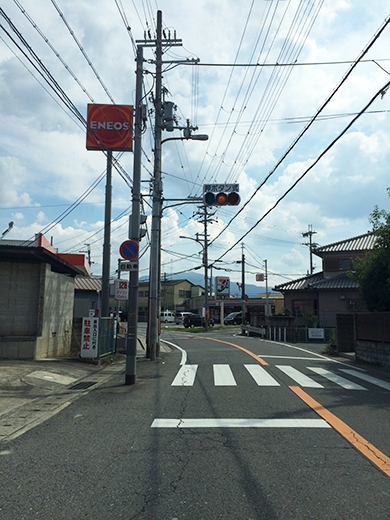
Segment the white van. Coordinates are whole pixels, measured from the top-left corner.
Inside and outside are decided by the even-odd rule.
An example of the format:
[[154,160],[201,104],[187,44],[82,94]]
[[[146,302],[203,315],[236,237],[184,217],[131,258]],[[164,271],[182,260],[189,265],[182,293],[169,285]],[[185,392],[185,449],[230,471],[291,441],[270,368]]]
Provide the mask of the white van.
[[161,322],[167,323],[168,322],[174,322],[175,318],[175,313],[172,311],[162,311],[161,314]]

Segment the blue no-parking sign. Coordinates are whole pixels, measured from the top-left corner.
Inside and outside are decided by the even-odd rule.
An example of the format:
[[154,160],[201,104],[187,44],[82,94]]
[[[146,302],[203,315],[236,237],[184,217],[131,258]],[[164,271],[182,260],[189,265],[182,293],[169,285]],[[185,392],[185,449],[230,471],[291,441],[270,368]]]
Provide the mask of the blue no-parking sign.
[[124,259],[129,260],[133,260],[137,259],[138,255],[139,246],[138,243],[132,240],[128,240],[124,242],[123,242],[121,246],[120,247],[120,254]]

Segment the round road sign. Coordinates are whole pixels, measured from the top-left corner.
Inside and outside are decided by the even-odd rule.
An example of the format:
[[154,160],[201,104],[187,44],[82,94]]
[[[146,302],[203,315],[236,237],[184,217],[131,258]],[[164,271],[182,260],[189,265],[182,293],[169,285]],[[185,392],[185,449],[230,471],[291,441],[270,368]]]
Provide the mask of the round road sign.
[[120,254],[124,259],[129,260],[133,260],[137,259],[138,255],[139,246],[137,242],[130,240],[126,240],[128,241],[123,242],[121,246],[120,247]]

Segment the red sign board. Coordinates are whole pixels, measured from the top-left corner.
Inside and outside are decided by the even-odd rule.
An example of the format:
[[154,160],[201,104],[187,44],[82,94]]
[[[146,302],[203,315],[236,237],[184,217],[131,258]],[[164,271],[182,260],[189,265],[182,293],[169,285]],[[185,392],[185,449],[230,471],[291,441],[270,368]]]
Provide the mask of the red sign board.
[[126,280],[116,280],[115,287],[115,299],[118,300],[127,300],[128,298],[128,281]]
[[133,106],[129,105],[115,105],[93,104],[88,104],[87,119],[87,139],[86,146],[88,150],[104,150],[106,149],[116,151],[132,151],[133,129]]

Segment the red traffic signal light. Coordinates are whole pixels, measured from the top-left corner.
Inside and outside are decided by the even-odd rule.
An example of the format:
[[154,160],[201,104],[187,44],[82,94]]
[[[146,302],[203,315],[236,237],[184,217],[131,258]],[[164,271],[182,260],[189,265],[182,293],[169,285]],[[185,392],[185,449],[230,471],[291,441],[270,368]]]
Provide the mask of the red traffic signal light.
[[238,205],[240,202],[240,197],[238,193],[236,192],[232,192],[228,194],[228,200],[227,204],[230,205]]

